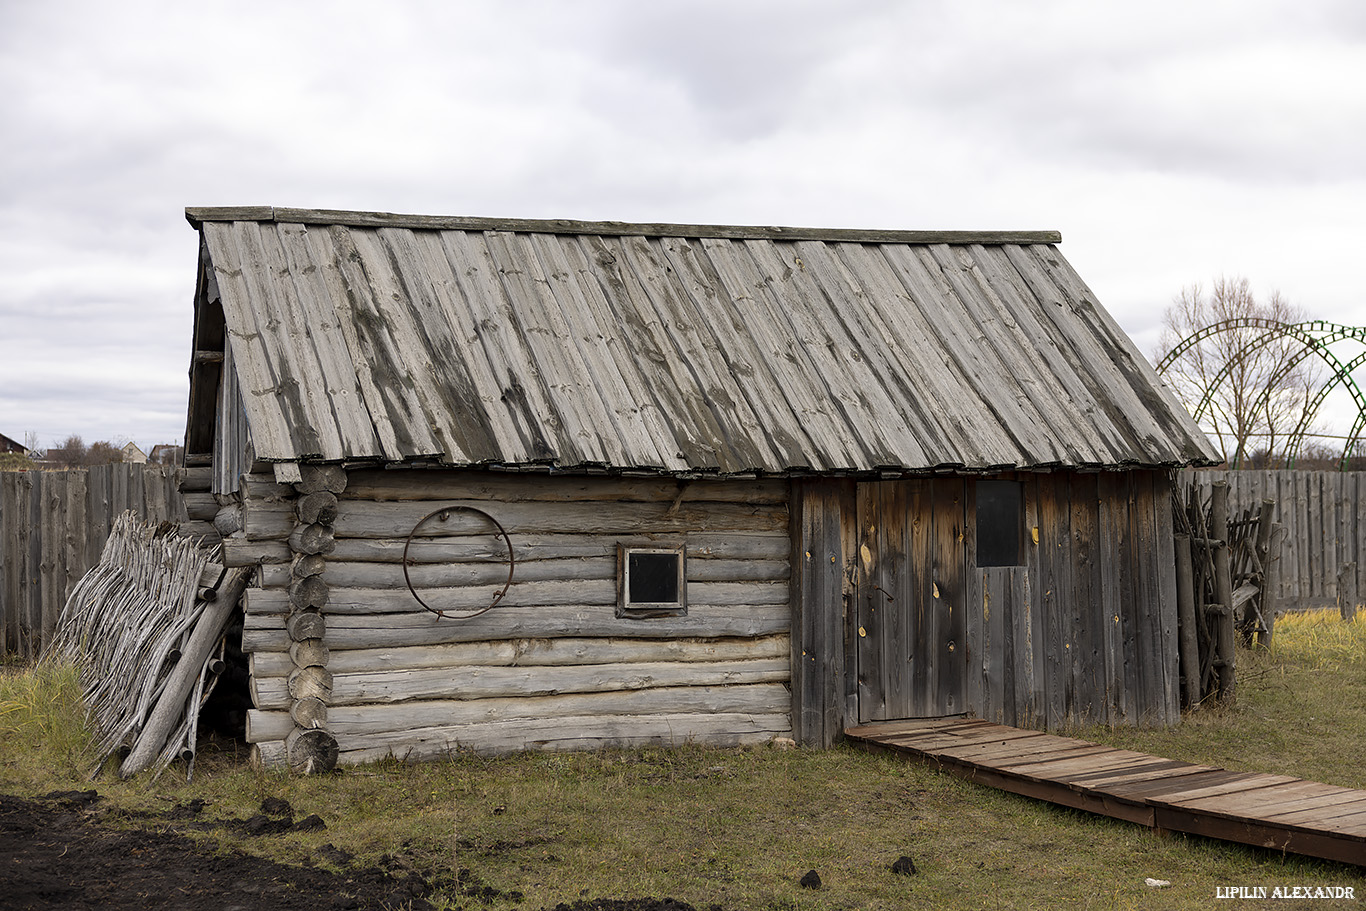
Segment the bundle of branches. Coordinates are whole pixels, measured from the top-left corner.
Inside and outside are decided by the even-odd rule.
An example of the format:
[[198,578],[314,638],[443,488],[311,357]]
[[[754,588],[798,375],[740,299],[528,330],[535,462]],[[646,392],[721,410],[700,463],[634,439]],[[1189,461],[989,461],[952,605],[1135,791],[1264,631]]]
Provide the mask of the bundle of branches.
[[216,681],[214,650],[221,650],[226,624],[249,571],[224,572],[195,541],[177,536],[173,523],[145,524],[129,511],[117,519],[99,563],[74,587],[43,660],[67,660],[79,666],[90,720],[99,735],[97,769],[115,752],[128,751],[119,771],[126,778],[155,766],[158,776],[177,756],[187,758],[187,776],[192,774],[199,708]]

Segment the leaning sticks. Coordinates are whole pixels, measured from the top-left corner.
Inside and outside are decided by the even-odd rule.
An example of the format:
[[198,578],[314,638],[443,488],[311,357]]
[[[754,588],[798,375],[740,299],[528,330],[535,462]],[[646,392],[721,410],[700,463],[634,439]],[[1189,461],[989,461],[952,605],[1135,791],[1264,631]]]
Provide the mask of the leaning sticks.
[[193,757],[199,706],[216,679],[210,671],[211,656],[251,571],[221,569],[195,541],[177,536],[171,524],[147,525],[128,512],[118,518],[98,564],[74,588],[42,660],[69,660],[79,665],[89,717],[99,734],[96,750],[99,765],[119,750],[130,750],[119,771],[126,778],[152,767],[163,771],[176,756]]

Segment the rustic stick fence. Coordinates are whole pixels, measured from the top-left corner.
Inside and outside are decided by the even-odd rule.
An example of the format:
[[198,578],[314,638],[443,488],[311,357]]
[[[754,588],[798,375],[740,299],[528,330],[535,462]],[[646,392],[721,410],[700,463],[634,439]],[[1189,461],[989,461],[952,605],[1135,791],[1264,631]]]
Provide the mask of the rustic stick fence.
[[60,613],[77,581],[98,562],[116,518],[129,509],[144,520],[185,522],[187,515],[179,488],[180,470],[166,466],[118,463],[88,468],[57,471],[0,472],[0,653],[35,660],[51,636]]
[[1346,616],[1357,611],[1357,600],[1366,589],[1366,472],[1278,470],[1199,471],[1185,472],[1187,482],[1197,484],[1206,498],[1215,480],[1228,482],[1230,514],[1237,515],[1256,514],[1264,499],[1277,501],[1272,520],[1285,527],[1273,594],[1279,608],[1288,610],[1337,607]]

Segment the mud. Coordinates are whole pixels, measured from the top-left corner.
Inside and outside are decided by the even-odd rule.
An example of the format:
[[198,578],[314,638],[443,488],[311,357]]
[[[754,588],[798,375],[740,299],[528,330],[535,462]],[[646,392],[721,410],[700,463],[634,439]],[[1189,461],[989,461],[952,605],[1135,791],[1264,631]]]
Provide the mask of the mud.
[[[484,883],[472,870],[420,872],[393,858],[382,858],[379,866],[357,866],[350,854],[329,844],[317,850],[318,860],[340,869],[279,864],[237,851],[219,852],[210,843],[190,838],[185,831],[229,830],[245,836],[268,836],[294,830],[326,828],[326,821],[314,815],[296,821],[289,803],[271,798],[262,805],[261,812],[245,820],[206,818],[203,801],[193,801],[157,814],[133,814],[105,810],[96,791],[55,792],[33,800],[0,794],[0,907],[17,911],[57,909],[80,911],[117,908],[234,911],[426,911],[435,907],[426,897],[438,892],[467,908],[520,907],[522,895]],[[722,911],[716,906],[701,910],[673,898],[581,899],[556,905],[549,911]]]

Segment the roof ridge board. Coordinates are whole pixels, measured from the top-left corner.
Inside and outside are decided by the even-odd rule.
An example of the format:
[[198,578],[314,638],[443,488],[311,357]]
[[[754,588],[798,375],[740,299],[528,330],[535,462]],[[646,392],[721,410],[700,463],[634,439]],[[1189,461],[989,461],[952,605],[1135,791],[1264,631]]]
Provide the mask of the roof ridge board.
[[899,230],[773,226],[705,225],[550,219],[496,218],[456,216],[434,216],[334,210],[320,210],[254,206],[250,207],[186,207],[186,219],[197,229],[203,222],[248,221],[364,227],[390,227],[429,230],[505,231],[513,232],[617,236],[694,237],[744,239],[805,240],[864,243],[959,244],[1060,244],[1060,231]]

